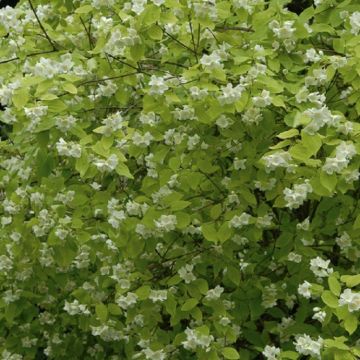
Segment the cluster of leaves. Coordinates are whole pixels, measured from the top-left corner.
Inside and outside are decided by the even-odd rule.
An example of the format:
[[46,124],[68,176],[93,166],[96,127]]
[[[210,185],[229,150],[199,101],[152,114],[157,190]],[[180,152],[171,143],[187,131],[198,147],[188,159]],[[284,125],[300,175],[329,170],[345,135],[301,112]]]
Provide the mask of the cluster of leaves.
[[360,3],[356,0],[319,0],[302,11],[290,11],[294,5],[285,0],[148,0],[119,1],[111,0],[33,0],[0,10],[0,122],[7,132],[0,144],[0,351],[3,359],[220,359],[298,359],[304,357],[343,360],[360,358],[359,321],[360,212],[359,204],[360,126]]

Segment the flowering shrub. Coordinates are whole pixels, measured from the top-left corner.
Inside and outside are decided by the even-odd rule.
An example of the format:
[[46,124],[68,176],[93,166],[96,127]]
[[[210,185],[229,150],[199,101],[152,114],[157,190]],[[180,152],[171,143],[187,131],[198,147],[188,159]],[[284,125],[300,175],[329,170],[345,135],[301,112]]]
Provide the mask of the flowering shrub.
[[179,0],[133,0],[129,2],[110,0],[21,1],[16,8],[6,7],[0,10],[0,115],[2,138],[0,145],[0,351],[3,359],[149,359],[153,360],[290,359],[354,360],[360,358],[360,331],[358,327],[360,308],[360,209],[359,205],[360,125],[360,3],[356,0],[316,0],[300,11],[286,0]]

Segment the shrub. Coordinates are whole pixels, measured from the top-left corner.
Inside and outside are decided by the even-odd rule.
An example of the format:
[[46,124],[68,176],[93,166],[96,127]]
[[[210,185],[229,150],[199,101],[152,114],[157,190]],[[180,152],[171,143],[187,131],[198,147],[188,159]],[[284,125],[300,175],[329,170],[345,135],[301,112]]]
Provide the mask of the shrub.
[[321,359],[348,360],[359,358],[360,262],[359,154],[360,72],[360,3],[356,0],[315,0],[313,5],[282,0],[187,1],[163,0],[135,0],[128,2],[109,0],[54,0],[50,2],[30,0],[0,10],[0,92],[2,135],[0,146],[0,286],[0,350],[3,359],[206,359]]

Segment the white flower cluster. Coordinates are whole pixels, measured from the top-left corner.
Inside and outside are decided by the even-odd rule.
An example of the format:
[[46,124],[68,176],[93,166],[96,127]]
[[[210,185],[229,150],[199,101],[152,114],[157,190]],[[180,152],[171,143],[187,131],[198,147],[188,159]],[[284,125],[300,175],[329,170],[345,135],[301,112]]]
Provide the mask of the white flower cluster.
[[270,284],[269,286],[265,286],[262,295],[262,300],[261,305],[265,308],[271,308],[275,306],[276,307],[278,294],[277,289],[275,284]]
[[86,305],[82,304],[80,304],[78,300],[74,300],[73,302],[67,302],[65,299],[65,304],[63,309],[71,315],[76,315],[80,314],[89,315],[91,314]]
[[286,202],[286,207],[287,207],[291,209],[296,209],[303,204],[307,197],[308,193],[311,193],[313,189],[311,185],[310,184],[308,179],[306,179],[304,183],[298,184],[294,184],[293,189],[287,188],[283,189],[284,198]]
[[315,307],[313,308],[314,314],[312,317],[312,319],[317,320],[321,323],[323,323],[326,317],[326,312],[322,310],[318,307]]
[[76,123],[77,119],[73,116],[71,115],[67,115],[69,116],[61,116],[56,118],[55,123],[57,128],[61,131],[65,133],[71,129]]
[[208,350],[209,347],[214,338],[212,335],[208,335],[202,334],[198,331],[193,329],[187,328],[185,331],[186,336],[186,340],[182,342],[182,344],[186,350],[196,350],[197,346],[203,349]]
[[67,142],[62,138],[60,138],[56,144],[57,152],[58,150],[59,155],[63,156],[79,158],[81,157],[81,146],[77,143],[71,142]]
[[209,289],[207,292],[205,296],[205,299],[210,301],[211,300],[217,300],[222,296],[220,295],[224,292],[224,288],[218,285],[213,289]]
[[164,77],[158,77],[154,75],[152,75],[150,79],[149,84],[150,86],[149,95],[161,95],[170,88],[168,86]]
[[360,12],[358,11],[355,12],[354,11],[350,17],[351,33],[355,35],[358,35],[360,31]]
[[156,302],[161,302],[166,301],[167,297],[167,290],[155,290],[151,289],[150,291],[149,298],[151,301]]
[[196,280],[196,278],[193,273],[192,270],[193,272],[194,265],[190,264],[186,264],[178,270],[178,275],[179,273],[180,278],[184,280],[186,284],[188,284],[195,280]]
[[255,107],[263,108],[268,106],[271,104],[272,100],[272,99],[270,96],[270,92],[264,89],[259,96],[252,97],[252,100]]
[[309,335],[303,334],[302,336],[298,335],[294,344],[297,352],[303,355],[309,355],[316,358],[321,359],[321,350],[323,346],[323,339],[319,336],[317,340],[313,340]]
[[60,56],[60,61],[56,61],[48,58],[41,57],[37,63],[32,67],[28,64],[24,65],[24,69],[26,73],[31,73],[36,76],[44,77],[50,79],[57,75],[71,73],[73,69],[75,64],[72,60],[72,55],[69,53]]
[[320,108],[313,108],[306,110],[303,114],[311,118],[311,122],[304,127],[304,131],[311,135],[316,134],[319,129],[326,125],[336,127],[338,126],[341,119],[341,115],[333,115],[326,105],[325,105]]
[[330,260],[324,260],[320,257],[316,257],[316,258],[310,260],[310,269],[314,274],[316,276],[320,278],[322,277],[326,277],[333,273],[333,268],[329,268]]
[[337,244],[342,250],[346,250],[350,248],[352,245],[352,240],[348,233],[345,231],[341,234],[342,235],[338,237],[337,236],[335,240]]
[[181,108],[177,108],[173,111],[171,112],[174,114],[174,118],[177,120],[192,120],[196,119],[195,112],[194,108],[188,105],[185,105]]
[[238,84],[237,86],[233,87],[232,83],[228,83],[225,87],[223,85],[221,88],[221,93],[218,97],[218,100],[222,105],[227,104],[232,104],[239,100],[245,88],[242,84]]
[[222,59],[217,50],[215,50],[209,55],[204,54],[200,60],[201,65],[206,69],[208,70],[221,69],[223,68]]
[[273,346],[266,345],[262,353],[267,360],[278,360],[279,358],[280,352],[281,352],[280,348]]
[[127,309],[132,307],[137,303],[138,297],[135,293],[129,292],[125,295],[122,295],[118,297],[115,301],[121,308],[127,310]]
[[327,174],[339,173],[346,168],[351,160],[357,153],[355,147],[352,143],[347,144],[347,143],[343,141],[336,148],[335,153],[335,157],[327,158],[325,163],[322,168]]
[[202,89],[196,86],[193,86],[189,88],[190,93],[191,97],[195,100],[200,100],[208,96],[208,91],[206,88]]
[[159,219],[158,220],[154,220],[154,222],[157,228],[164,232],[168,232],[174,230],[175,230],[177,223],[177,219],[175,215],[161,215]]
[[290,165],[290,161],[292,160],[291,156],[288,152],[282,151],[278,151],[274,153],[263,157],[262,158],[262,159],[265,163],[265,171],[268,173],[275,170],[276,168],[281,167],[288,168]]
[[106,136],[110,136],[115,132],[121,129],[125,126],[125,121],[120,111],[114,112],[116,113],[111,114],[105,118],[102,122],[104,125],[102,133]]
[[111,154],[106,160],[99,158],[94,159],[94,160],[93,164],[97,167],[100,172],[109,172],[115,170],[119,162],[118,157],[117,158],[116,154]]
[[289,52],[293,50],[295,46],[295,42],[294,35],[296,29],[293,26],[295,22],[295,21],[291,20],[285,21],[280,27],[280,23],[276,20],[272,20],[269,24],[269,27],[273,32],[276,38],[283,41],[283,43],[287,52]]
[[234,7],[239,9],[241,8],[248,12],[251,15],[254,11],[255,6],[263,3],[263,0],[233,0],[233,3]]
[[123,33],[120,29],[116,29],[111,32],[110,38],[104,47],[104,52],[109,54],[113,56],[123,56],[125,51],[126,47],[130,46],[134,46],[135,44],[139,42],[140,38],[137,32],[134,28],[127,28],[126,33]]
[[119,210],[119,200],[114,198],[112,198],[108,201],[107,208],[109,215],[108,222],[110,223],[112,227],[117,229],[120,227],[120,223],[126,218],[125,212],[123,210]]
[[311,285],[308,281],[304,281],[303,283],[299,285],[297,290],[299,294],[300,295],[308,299],[312,298],[311,297]]
[[154,126],[159,123],[160,120],[155,113],[151,111],[152,112],[142,113],[141,112],[139,119],[141,123],[145,125]]
[[147,132],[142,135],[137,131],[135,131],[132,136],[132,140],[135,146],[144,147],[150,146],[151,142],[153,139],[153,137],[151,133],[149,132]]
[[345,289],[340,296],[339,303],[340,306],[347,305],[349,312],[352,312],[360,310],[360,293],[353,292],[351,289]]
[[250,215],[245,212],[243,212],[240,216],[236,215],[231,219],[229,223],[229,227],[233,227],[234,228],[239,229],[246,225],[248,225],[251,218],[251,215]]

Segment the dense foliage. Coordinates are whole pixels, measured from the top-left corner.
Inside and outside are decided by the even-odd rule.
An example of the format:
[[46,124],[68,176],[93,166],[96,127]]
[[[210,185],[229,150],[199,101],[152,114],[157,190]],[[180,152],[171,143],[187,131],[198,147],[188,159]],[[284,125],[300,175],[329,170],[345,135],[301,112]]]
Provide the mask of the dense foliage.
[[322,0],[294,2],[283,0],[133,0],[129,2],[110,0],[31,0],[0,9],[0,115],[1,127],[0,158],[0,352],[3,359],[201,359],[321,359],[348,360],[360,358],[360,331],[358,327],[360,304],[360,210],[359,206],[360,124],[360,4],[358,0]]

